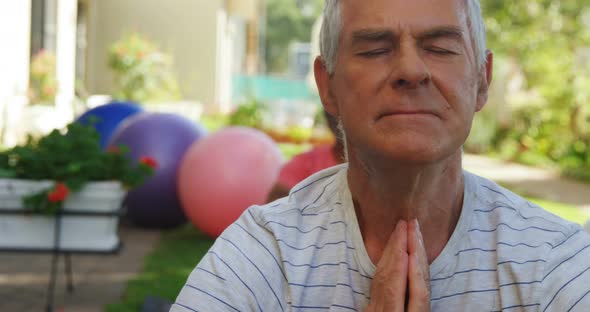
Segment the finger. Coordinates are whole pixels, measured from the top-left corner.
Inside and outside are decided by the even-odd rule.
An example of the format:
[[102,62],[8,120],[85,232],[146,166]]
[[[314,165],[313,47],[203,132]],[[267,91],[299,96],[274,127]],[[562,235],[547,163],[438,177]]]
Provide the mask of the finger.
[[408,312],[429,311],[430,309],[430,282],[428,261],[420,229],[417,220],[413,220],[412,222],[409,222],[408,231],[408,239],[409,261],[408,267],[409,289],[409,295]]
[[426,277],[427,275],[423,268],[421,261],[417,253],[409,256],[409,263],[408,267],[409,273],[409,285],[408,289],[409,295],[407,312],[419,312],[430,311],[430,292],[428,286],[429,282]]
[[428,266],[428,260],[424,244],[422,235],[418,221],[415,219],[408,223],[408,254],[419,253],[420,258],[423,262],[424,266]]
[[408,223],[404,220],[400,220],[397,224],[395,229],[390,236],[378,264],[377,269],[381,268],[386,269],[393,269],[401,256],[408,253],[407,246],[408,248],[407,235],[407,227]]
[[407,221],[399,221],[390,237],[377,266],[371,289],[371,301],[369,306],[373,307],[377,311],[390,311],[403,312],[405,303],[406,291],[408,276],[407,232]]

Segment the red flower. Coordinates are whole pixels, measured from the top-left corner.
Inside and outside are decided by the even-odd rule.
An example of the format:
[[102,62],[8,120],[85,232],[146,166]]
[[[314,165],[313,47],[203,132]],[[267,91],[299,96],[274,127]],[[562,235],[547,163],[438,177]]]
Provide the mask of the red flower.
[[152,169],[156,169],[158,167],[158,163],[157,162],[154,158],[147,156],[142,156],[144,157],[140,157],[139,162],[142,164],[152,168]]
[[46,96],[52,96],[54,95],[56,90],[55,89],[53,86],[49,85],[44,85],[42,89],[42,93]]
[[107,152],[109,153],[118,154],[120,152],[120,148],[119,147],[114,145],[110,145],[109,147],[108,145]]
[[48,199],[51,203],[60,202],[64,201],[67,197],[69,193],[69,188],[64,184],[60,182],[58,182],[57,184],[56,182],[54,189],[49,192],[47,196],[48,196]]

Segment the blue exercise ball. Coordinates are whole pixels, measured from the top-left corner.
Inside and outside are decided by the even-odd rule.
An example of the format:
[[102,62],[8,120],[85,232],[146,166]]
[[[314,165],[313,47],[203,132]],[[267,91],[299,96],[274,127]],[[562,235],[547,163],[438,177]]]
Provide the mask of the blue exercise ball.
[[131,116],[143,111],[142,107],[136,103],[132,102],[125,102],[115,101],[104,105],[98,106],[87,111],[78,118],[77,121],[83,124],[89,124],[94,117],[98,121],[93,125],[100,135],[100,145],[102,149],[106,149],[108,143],[112,135],[121,122]]
[[128,192],[125,201],[127,212],[127,218],[136,225],[147,228],[172,228],[184,223],[186,218],[177,193],[177,172],[185,152],[195,141],[207,134],[202,126],[179,115],[164,113],[145,113],[131,117],[120,126],[113,135],[108,145],[126,145],[129,149],[129,156],[137,162],[141,157],[152,157],[157,163],[157,168],[154,175],[140,186]]

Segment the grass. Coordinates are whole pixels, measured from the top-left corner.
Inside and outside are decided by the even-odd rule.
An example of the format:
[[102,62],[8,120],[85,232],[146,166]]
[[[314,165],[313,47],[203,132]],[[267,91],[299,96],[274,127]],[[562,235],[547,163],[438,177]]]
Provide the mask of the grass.
[[[128,283],[126,292],[120,303],[107,305],[106,312],[138,312],[147,296],[156,296],[170,301],[174,301],[190,273],[214,241],[200,233],[190,224],[181,228],[163,233],[161,241],[154,251],[144,259],[143,271],[136,277]],[[565,219],[582,224],[590,215],[585,213],[573,206],[535,198],[527,197],[527,199],[543,207],[547,210]]]
[[525,197],[530,201],[542,207],[546,210],[561,217],[561,218],[580,224],[584,224],[590,217],[590,213],[582,211],[582,210],[574,206],[569,205],[540,199],[537,198]]
[[140,310],[145,298],[150,296],[159,297],[173,302],[184,284],[188,276],[213,243],[213,240],[199,233],[192,225],[188,224],[178,229],[163,232],[160,242],[153,252],[144,259],[142,272],[128,283],[125,294],[120,302],[106,306],[106,312],[136,312]]

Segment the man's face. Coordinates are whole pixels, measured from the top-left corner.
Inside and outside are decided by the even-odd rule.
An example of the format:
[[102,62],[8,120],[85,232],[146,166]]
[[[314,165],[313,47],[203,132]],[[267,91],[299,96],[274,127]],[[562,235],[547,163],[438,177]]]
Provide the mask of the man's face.
[[459,151],[469,132],[474,113],[482,108],[487,98],[488,80],[491,76],[491,64],[482,71],[478,68],[467,23],[464,0],[343,0],[341,4],[342,23],[336,65],[332,76],[316,67],[316,74],[322,100],[327,111],[340,117],[352,152],[385,159],[417,164],[439,161]]

